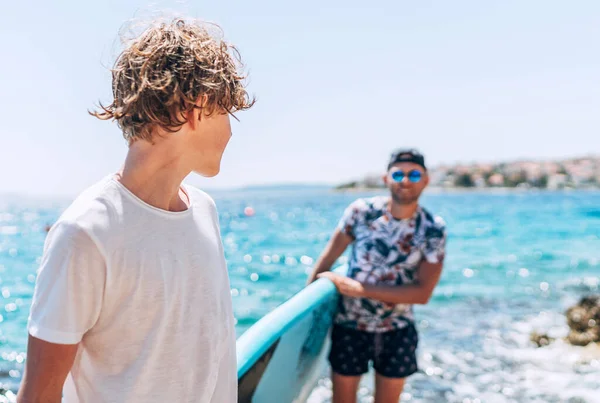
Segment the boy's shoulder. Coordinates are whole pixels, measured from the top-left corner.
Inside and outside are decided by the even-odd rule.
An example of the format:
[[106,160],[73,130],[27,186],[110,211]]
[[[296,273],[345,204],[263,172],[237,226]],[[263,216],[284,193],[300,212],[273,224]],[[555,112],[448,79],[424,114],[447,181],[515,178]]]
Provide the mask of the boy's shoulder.
[[110,214],[111,207],[110,205],[111,193],[115,193],[111,185],[111,177],[106,177],[86,189],[77,196],[70,205],[66,208],[57,221],[57,223],[69,223],[78,224],[84,226],[86,222],[93,221],[103,218]]
[[81,192],[62,213],[49,230],[48,239],[53,241],[70,239],[78,242],[82,242],[87,238],[91,239],[99,249],[103,249],[99,242],[98,235],[103,229],[105,233],[111,226],[110,222],[114,220],[114,209],[111,205],[111,187],[110,178],[106,177]]
[[189,197],[191,202],[195,207],[206,208],[216,211],[217,208],[214,199],[206,192],[192,185],[184,184],[183,187]]

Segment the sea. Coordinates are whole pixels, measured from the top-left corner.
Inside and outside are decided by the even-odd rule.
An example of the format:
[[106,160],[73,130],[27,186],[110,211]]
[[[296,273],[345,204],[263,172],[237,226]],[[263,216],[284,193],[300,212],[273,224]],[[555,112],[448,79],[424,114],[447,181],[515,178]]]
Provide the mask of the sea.
[[[482,191],[456,192],[430,191],[422,196],[422,206],[446,220],[448,232],[447,255],[442,277],[429,304],[415,307],[416,323],[421,336],[418,352],[420,371],[408,379],[402,398],[402,402],[546,402],[591,403],[600,402],[600,354],[597,346],[574,347],[561,340],[568,332],[564,311],[583,296],[600,292],[600,191]],[[218,208],[224,247],[230,276],[237,334],[241,334],[259,319],[303,288],[308,274],[332,233],[346,206],[358,197],[370,197],[383,192],[336,192],[326,188],[294,187],[211,192]],[[26,358],[26,324],[47,227],[55,221],[70,201],[66,199],[0,195],[0,389],[5,394],[0,401],[14,401]],[[331,383],[325,371],[309,399],[310,403],[331,402]],[[373,378],[371,374],[363,378],[359,392],[359,402],[372,402]],[[546,333],[557,340],[545,347],[538,347],[529,339],[532,332]],[[342,265],[348,258],[345,254],[337,263]]]

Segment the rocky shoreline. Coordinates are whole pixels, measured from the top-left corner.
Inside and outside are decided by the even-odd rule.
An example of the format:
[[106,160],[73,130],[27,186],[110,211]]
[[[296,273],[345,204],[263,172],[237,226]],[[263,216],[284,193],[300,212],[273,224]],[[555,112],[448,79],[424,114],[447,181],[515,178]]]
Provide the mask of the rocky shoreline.
[[[579,346],[583,347],[595,344],[600,348],[600,295],[589,295],[581,298],[577,304],[568,308],[565,314],[569,332],[564,341],[574,346]],[[539,347],[544,347],[557,340],[546,334],[534,332],[531,335],[531,341]]]

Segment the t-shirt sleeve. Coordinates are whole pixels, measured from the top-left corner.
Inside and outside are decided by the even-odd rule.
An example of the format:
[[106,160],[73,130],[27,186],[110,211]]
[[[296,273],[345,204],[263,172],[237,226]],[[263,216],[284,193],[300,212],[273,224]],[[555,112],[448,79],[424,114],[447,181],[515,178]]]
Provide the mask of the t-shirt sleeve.
[[348,206],[345,210],[338,224],[338,228],[341,232],[354,238],[355,238],[355,230],[358,223],[361,212],[364,202],[359,199]]
[[75,224],[69,223],[58,223],[50,232],[46,240],[43,256],[37,279],[29,318],[28,329],[30,335],[51,343],[62,344],[76,344],[81,341],[84,334],[93,327],[99,317],[106,278],[106,266],[105,261],[97,246],[86,232]]
[[430,263],[441,263],[444,261],[446,244],[446,225],[441,217],[435,217],[434,222],[426,231],[425,236],[424,256],[426,261]]

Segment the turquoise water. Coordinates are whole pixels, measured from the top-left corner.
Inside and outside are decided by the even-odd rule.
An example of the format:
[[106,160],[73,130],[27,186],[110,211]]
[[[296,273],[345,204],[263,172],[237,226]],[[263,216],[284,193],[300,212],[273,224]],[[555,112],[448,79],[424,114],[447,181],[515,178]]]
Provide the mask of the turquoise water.
[[[447,259],[442,279],[430,304],[415,308],[421,335],[419,354],[421,372],[409,379],[403,401],[515,402],[593,402],[600,385],[600,356],[591,349],[572,348],[560,342],[539,350],[528,341],[531,330],[547,331],[560,337],[567,332],[562,311],[582,295],[599,291],[600,257],[600,192],[519,193],[445,193],[424,195],[423,205],[446,219],[449,232]],[[223,240],[229,268],[238,334],[303,287],[309,269],[320,253],[345,207],[362,193],[339,194],[324,190],[287,191],[213,192],[219,209]],[[38,264],[45,236],[44,226],[55,220],[69,201],[5,198],[0,200],[0,380],[6,388],[16,389],[21,375],[26,348],[26,322]],[[329,402],[329,383],[325,376],[309,400],[315,402]],[[367,401],[372,379],[366,377],[361,391],[362,401]],[[245,206],[252,206],[256,213],[249,218],[243,214]]]

